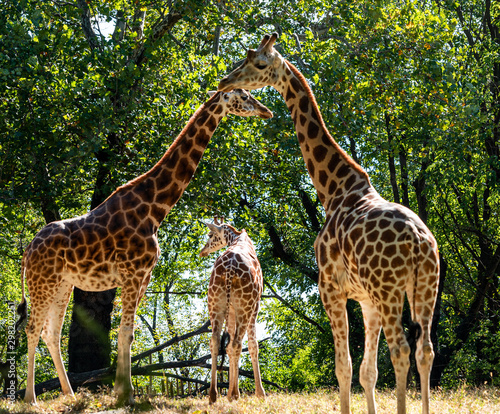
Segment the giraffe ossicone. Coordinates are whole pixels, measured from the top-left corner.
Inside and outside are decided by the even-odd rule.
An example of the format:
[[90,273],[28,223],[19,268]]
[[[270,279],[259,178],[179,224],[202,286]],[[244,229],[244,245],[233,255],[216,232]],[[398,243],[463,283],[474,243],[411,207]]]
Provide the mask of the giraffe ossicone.
[[78,217],[50,223],[40,230],[25,250],[21,265],[22,301],[18,308],[21,315],[19,323],[27,317],[26,300],[24,286],[25,278],[30,293],[31,313],[26,329],[28,341],[28,370],[25,402],[36,404],[34,384],[35,370],[35,351],[41,335],[47,345],[56,368],[63,393],[74,395],[63,364],[60,348],[60,335],[66,309],[74,286],[86,291],[102,291],[117,287],[122,287],[122,315],[118,339],[118,352],[115,385],[114,389],[120,404],[133,404],[134,400],[131,372],[130,350],[133,339],[133,327],[136,310],[149,282],[152,271],[160,255],[157,233],[160,224],[179,199],[192,178],[206,148],[219,122],[228,114],[243,116],[258,116],[265,119],[272,118],[272,112],[244,90],[236,89],[232,92],[215,92],[206,103],[200,106],[158,163],[146,173],[120,187],[100,205],[88,213]]
[[406,413],[405,397],[410,348],[403,330],[402,315],[405,293],[410,304],[412,319],[421,326],[422,333],[417,342],[416,360],[421,382],[423,414],[429,414],[430,375],[434,354],[430,333],[439,280],[439,255],[435,238],[419,217],[408,208],[384,200],[371,185],[368,175],[335,141],[326,127],[312,91],[306,80],[296,67],[282,57],[273,46],[279,36],[275,33],[264,37],[256,50],[248,50],[246,60],[219,83],[218,90],[227,91],[236,88],[255,89],[272,85],[284,98],[293,120],[302,154],[309,174],[326,213],[325,223],[315,242],[315,252],[319,270],[319,292],[331,324],[335,346],[335,368],[340,387],[341,414],[350,413],[350,391],[352,375],[352,365],[349,350],[346,302],[349,297],[361,303],[365,327],[365,349],[360,371],[360,381],[366,393],[368,412],[372,414],[376,412],[374,392],[377,375],[377,354],[380,331],[383,326],[396,376],[398,414]]
[[217,398],[217,360],[221,339],[220,335],[225,322],[229,338],[227,349],[229,360],[229,381],[228,400],[237,400],[240,395],[238,384],[239,371],[238,366],[242,348],[243,335],[248,334],[248,346],[255,380],[256,396],[265,398],[265,392],[262,385],[258,357],[258,343],[256,337],[256,323],[263,286],[262,270],[252,241],[245,230],[240,231],[228,224],[224,223],[213,224],[205,223],[210,228],[209,239],[201,251],[200,256],[204,257],[227,246],[227,250],[216,259],[211,275],[208,290],[208,307],[212,328],[212,335],[210,345],[212,358],[211,379],[209,398],[210,403],[215,403]]

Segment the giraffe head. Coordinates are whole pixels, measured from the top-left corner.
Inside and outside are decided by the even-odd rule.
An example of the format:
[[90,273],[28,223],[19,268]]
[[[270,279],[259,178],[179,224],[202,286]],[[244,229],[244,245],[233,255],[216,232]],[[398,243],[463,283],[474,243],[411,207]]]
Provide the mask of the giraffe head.
[[228,92],[224,92],[210,91],[208,92],[213,102],[217,102],[225,108],[225,113],[229,113],[244,117],[254,116],[258,116],[264,119],[268,119],[273,117],[273,113],[256,99],[247,91],[242,89],[235,89]]
[[199,256],[203,257],[207,256],[211,253],[217,251],[231,243],[231,241],[241,233],[233,227],[228,224],[224,223],[219,223],[216,219],[214,224],[208,223],[204,223],[210,230],[209,235],[209,239],[201,251]]
[[275,86],[280,80],[279,72],[284,62],[283,57],[275,50],[273,46],[278,37],[276,32],[271,35],[265,35],[259,46],[256,50],[248,49],[247,57],[241,66],[237,68],[227,76],[220,81],[218,88],[219,91],[229,91],[235,88],[258,89],[268,85]]

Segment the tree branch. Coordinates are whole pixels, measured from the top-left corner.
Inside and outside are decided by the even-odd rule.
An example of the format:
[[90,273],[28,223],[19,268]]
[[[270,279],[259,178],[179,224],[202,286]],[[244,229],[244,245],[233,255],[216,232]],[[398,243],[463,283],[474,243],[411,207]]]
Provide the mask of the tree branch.
[[264,284],[273,292],[273,296],[269,296],[275,298],[285,305],[288,308],[297,315],[309,323],[317,328],[320,332],[324,333],[326,332],[322,326],[318,323],[304,314],[295,309],[292,305],[279,295],[277,293],[271,285],[265,280],[264,279]]
[[307,192],[302,189],[299,190],[299,195],[301,199],[304,208],[310,220],[311,224],[313,230],[317,233],[321,230],[321,225],[318,219],[318,213],[316,207],[311,200]]
[[83,32],[89,44],[92,51],[100,46],[96,35],[92,28],[91,19],[90,21],[91,14],[89,6],[86,0],[77,0],[77,4],[81,14],[81,18],[82,28]]
[[183,18],[183,14],[175,10],[171,10],[165,17],[156,22],[147,40],[135,50],[134,55],[132,59],[135,65],[140,66],[146,61],[148,52],[155,47],[158,41],[169,31],[174,27],[177,22]]
[[180,336],[176,336],[162,344],[150,349],[135,356],[130,360],[133,362],[139,361],[144,358],[172,345],[194,336],[199,335],[205,333],[212,332],[208,328],[210,325],[210,321],[206,321],[200,328]]

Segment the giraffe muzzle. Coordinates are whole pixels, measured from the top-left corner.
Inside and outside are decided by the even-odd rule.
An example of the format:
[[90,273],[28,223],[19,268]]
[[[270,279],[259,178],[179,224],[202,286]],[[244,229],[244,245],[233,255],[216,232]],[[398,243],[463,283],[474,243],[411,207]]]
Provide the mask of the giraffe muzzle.
[[234,87],[230,85],[230,81],[229,76],[224,77],[219,83],[218,87],[218,91],[227,92],[228,92],[234,89]]

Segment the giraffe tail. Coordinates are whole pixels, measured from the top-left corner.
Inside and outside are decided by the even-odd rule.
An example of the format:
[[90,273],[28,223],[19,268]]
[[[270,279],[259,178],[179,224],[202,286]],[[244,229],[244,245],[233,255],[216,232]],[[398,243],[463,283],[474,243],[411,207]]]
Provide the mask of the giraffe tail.
[[26,251],[23,255],[21,263],[21,281],[22,295],[22,299],[20,303],[17,308],[17,314],[19,315],[19,319],[17,321],[15,327],[17,333],[22,329],[23,329],[26,324],[27,320],[27,303],[25,293],[25,288],[24,284],[26,272],[25,261],[26,255]]
[[407,342],[411,349],[415,349],[414,348],[419,338],[422,333],[422,328],[420,324],[415,320],[415,314],[416,310],[415,303],[415,299],[418,289],[419,263],[420,246],[420,242],[419,238],[415,234],[415,238],[413,246],[413,263],[414,269],[413,298],[413,302],[410,307],[411,307],[411,314],[409,326],[406,335]]
[[221,355],[221,362],[218,368],[218,372],[222,370],[225,358],[226,350],[231,338],[229,332],[228,334],[227,328],[229,317],[230,300],[231,296],[232,281],[233,275],[234,277],[233,271],[228,271],[226,278],[226,306],[225,323],[226,327],[221,337],[219,354]]
[[218,369],[219,372],[222,371],[224,363],[226,352],[227,345],[228,345],[230,340],[230,336],[226,329],[222,334],[221,337],[219,354],[221,355],[221,361],[219,366]]

